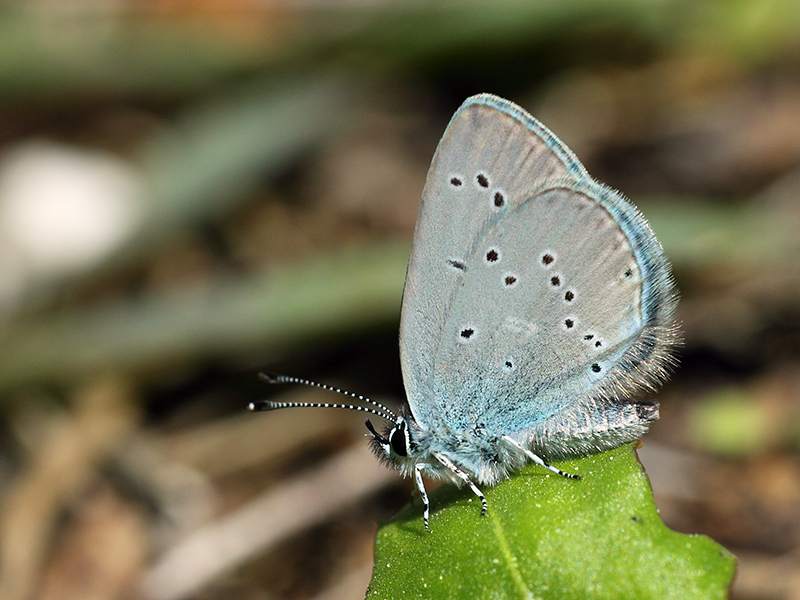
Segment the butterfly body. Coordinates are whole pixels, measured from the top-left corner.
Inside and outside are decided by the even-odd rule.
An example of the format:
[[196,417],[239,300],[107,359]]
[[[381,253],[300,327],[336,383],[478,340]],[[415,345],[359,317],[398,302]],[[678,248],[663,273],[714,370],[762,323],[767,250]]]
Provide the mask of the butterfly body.
[[[433,429],[422,428],[409,414],[400,417],[408,434],[405,449],[398,452],[396,448],[387,449],[376,437],[372,440],[374,449],[379,458],[385,459],[400,470],[406,476],[412,476],[417,465],[424,465],[422,470],[425,475],[449,480],[458,484],[464,483],[454,473],[440,462],[437,457],[443,457],[460,466],[475,482],[490,485],[507,477],[512,472],[527,462],[525,455],[502,441],[502,435],[496,432],[489,432],[477,422],[471,430]],[[392,437],[390,431],[386,439]]]

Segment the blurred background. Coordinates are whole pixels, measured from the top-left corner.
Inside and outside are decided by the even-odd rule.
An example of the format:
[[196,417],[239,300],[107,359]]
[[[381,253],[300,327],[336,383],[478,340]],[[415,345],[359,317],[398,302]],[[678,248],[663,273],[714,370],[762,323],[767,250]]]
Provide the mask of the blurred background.
[[370,576],[373,537],[378,523],[409,501],[412,485],[377,464],[368,450],[360,415],[325,410],[249,414],[245,406],[254,399],[334,400],[314,390],[265,385],[256,376],[264,368],[335,384],[395,406],[404,400],[397,345],[400,299],[411,237],[428,164],[449,118],[466,96],[487,90],[520,103],[569,145],[594,176],[630,196],[648,218],[675,266],[685,338],[680,368],[659,396],[662,416],[640,449],[663,519],[673,529],[710,535],[740,558],[732,598],[800,599],[800,3],[793,1],[627,0],[395,3],[379,0],[73,0],[0,3],[0,599],[338,599],[362,597]]

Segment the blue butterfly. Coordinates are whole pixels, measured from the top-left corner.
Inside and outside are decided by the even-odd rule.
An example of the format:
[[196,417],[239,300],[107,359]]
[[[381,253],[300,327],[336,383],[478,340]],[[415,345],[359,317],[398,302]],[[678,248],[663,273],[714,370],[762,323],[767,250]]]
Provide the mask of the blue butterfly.
[[[639,439],[659,415],[657,402],[635,400],[642,392],[653,391],[667,377],[680,336],[674,318],[678,297],[667,258],[645,219],[621,194],[592,179],[578,159],[551,131],[514,103],[483,93],[466,100],[452,118],[437,148],[425,185],[405,283],[400,330],[400,356],[410,412],[396,414],[377,402],[344,392],[373,406],[369,407],[340,404],[257,402],[249,406],[256,411],[299,406],[321,406],[359,410],[383,417],[390,423],[382,434],[366,421],[377,456],[414,479],[424,504],[424,524],[428,530],[430,507],[422,476],[442,478],[469,486],[481,501],[484,515],[488,504],[477,484],[492,485],[530,461],[567,478],[580,478],[551,466],[547,461],[596,453]],[[269,381],[305,383],[341,392],[335,388],[286,376],[268,375]]]

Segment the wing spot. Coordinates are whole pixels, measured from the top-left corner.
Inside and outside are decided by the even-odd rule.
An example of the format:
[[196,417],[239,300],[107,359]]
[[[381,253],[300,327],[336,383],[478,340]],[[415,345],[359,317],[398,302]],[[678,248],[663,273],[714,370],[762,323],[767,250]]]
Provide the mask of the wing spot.
[[504,282],[507,287],[511,287],[515,286],[518,282],[518,277],[512,274],[507,274],[504,278]]
[[566,318],[568,319],[565,319],[564,324],[567,329],[571,329],[574,327],[575,323],[574,319],[570,318]]
[[514,370],[515,366],[511,360],[506,360],[503,365],[503,367],[506,371],[510,371]]
[[623,274],[625,278],[629,278],[632,276],[633,272],[633,271],[630,267],[626,269]]
[[546,252],[542,254],[541,259],[542,264],[546,267],[551,265],[556,259],[556,258],[554,254],[549,252]]
[[551,286],[556,287],[560,287],[561,285],[561,279],[559,275],[554,275],[550,278],[550,282]]
[[502,207],[505,203],[505,198],[504,194],[500,191],[495,191],[493,198],[493,202],[494,206],[498,208]]
[[471,324],[463,326],[457,335],[457,342],[464,345],[473,343],[479,337],[477,329]]
[[500,260],[500,253],[498,249],[494,248],[490,248],[485,255],[485,259],[488,264],[494,264]]
[[597,336],[597,334],[591,331],[586,331],[583,336],[583,340],[591,346],[596,348],[600,348],[604,345],[602,339]]
[[583,341],[589,345],[598,348],[602,346],[601,338],[593,331],[589,330],[590,331],[586,331],[582,337]]
[[574,301],[575,296],[574,292],[571,290],[567,290],[565,293],[564,297],[565,301],[570,302]]
[[483,173],[481,172],[476,175],[476,180],[479,186],[483,188],[488,188],[489,186],[489,180],[487,176]]
[[461,188],[463,184],[463,180],[459,177],[458,176],[454,176],[450,178],[449,182],[452,188]]
[[596,373],[599,373],[601,370],[601,366],[597,363],[593,363],[591,366],[591,370]]
[[464,263],[462,261],[453,259],[448,259],[447,262],[448,265],[453,268],[462,271],[466,271],[466,267]]

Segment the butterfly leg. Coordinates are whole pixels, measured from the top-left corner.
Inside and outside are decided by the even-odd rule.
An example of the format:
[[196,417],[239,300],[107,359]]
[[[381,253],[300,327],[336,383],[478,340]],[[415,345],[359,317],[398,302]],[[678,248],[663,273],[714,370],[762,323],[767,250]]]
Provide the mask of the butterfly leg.
[[488,509],[488,505],[485,496],[477,486],[470,480],[468,475],[447,458],[439,454],[434,454],[435,458],[450,470],[467,484],[473,492],[480,500],[482,504],[481,516],[485,515]]
[[576,479],[581,479],[580,475],[567,473],[545,462],[542,458],[535,454],[530,450],[524,447],[519,444],[509,436],[503,436],[502,439],[511,446],[521,451],[531,460],[535,463],[551,471],[552,472],[567,478]]
[[422,477],[422,469],[428,465],[425,463],[417,463],[414,468],[415,470],[415,479],[417,488],[423,503],[423,514],[425,529],[429,532],[429,520],[430,506],[428,497],[424,485]]

